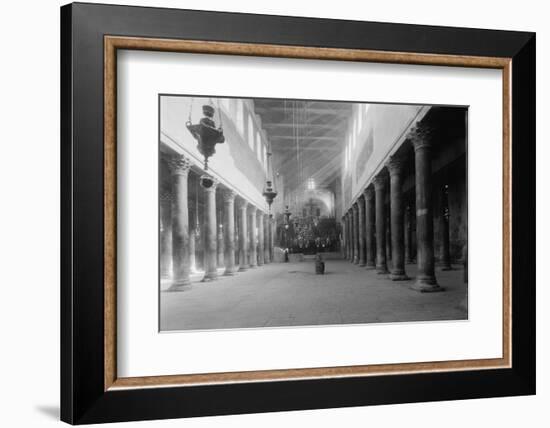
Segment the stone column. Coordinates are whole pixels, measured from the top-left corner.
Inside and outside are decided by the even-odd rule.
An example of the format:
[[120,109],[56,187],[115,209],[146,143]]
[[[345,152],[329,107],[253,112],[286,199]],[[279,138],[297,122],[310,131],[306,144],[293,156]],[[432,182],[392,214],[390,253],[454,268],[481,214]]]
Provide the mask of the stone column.
[[405,263],[413,263],[412,252],[412,248],[411,235],[412,231],[411,222],[411,210],[409,205],[406,206],[405,213],[404,227],[405,229],[404,239],[405,253]]
[[275,225],[275,221],[273,217],[273,214],[269,214],[269,231],[268,229],[269,235],[269,258],[272,262],[274,259],[274,239],[275,231],[274,233]]
[[173,196],[171,209],[172,225],[172,257],[173,281],[169,291],[182,291],[190,285],[189,233],[188,216],[188,176],[191,164],[189,159],[182,155],[176,155],[170,159],[169,163],[172,179],[172,196]]
[[239,229],[239,271],[246,271],[248,268],[248,232],[247,228],[248,224],[247,217],[247,213],[248,203],[244,200],[239,200],[238,205],[240,226]]
[[221,212],[217,226],[217,264],[218,268],[225,267],[224,256],[224,249],[225,245],[224,242],[223,217],[223,212]]
[[386,205],[387,210],[386,223],[386,258],[388,266],[391,266],[392,256],[391,245],[392,247],[391,236],[391,223],[389,209],[389,204]]
[[194,225],[193,224],[190,228],[189,237],[189,255],[191,272],[194,273],[199,269],[197,269],[196,258],[196,249],[197,231]]
[[223,229],[224,235],[224,264],[225,268],[224,275],[230,276],[234,274],[236,270],[235,263],[235,228],[234,203],[236,194],[231,190],[225,190],[223,193],[224,210],[223,215],[223,221],[224,225]]
[[342,231],[343,239],[343,256],[347,261],[348,255],[348,247],[347,226],[347,214],[344,214],[342,218],[343,220],[343,227]]
[[341,220],[342,228],[341,237],[342,235],[341,242],[342,246],[341,249],[341,253],[345,260],[346,257],[347,259],[346,237],[346,232],[345,234],[346,228],[346,222],[345,215],[343,215]]
[[371,185],[364,190],[365,208],[365,233],[366,255],[366,266],[369,270],[375,268],[376,264],[376,249],[374,233],[375,233],[375,213],[374,192]]
[[347,215],[348,217],[348,260],[353,263],[353,212],[351,208],[350,208]]
[[358,213],[358,247],[359,251],[358,262],[359,266],[362,267],[366,266],[366,254],[365,231],[365,203],[364,198],[361,194],[357,201]]
[[239,248],[240,226],[240,220],[239,211],[237,207],[237,203],[235,203],[234,220],[235,220],[234,225],[234,235],[235,251],[234,255],[235,259],[235,271],[238,271],[240,263],[239,258]]
[[416,224],[416,211],[415,206],[411,205],[411,209],[410,213],[411,213],[409,221],[410,225],[411,233],[410,238],[411,238],[410,242],[410,246],[411,260],[416,263],[417,249]]
[[377,252],[376,263],[377,274],[388,274],[386,255],[386,226],[385,222],[386,218],[385,213],[385,203],[386,181],[386,177],[382,175],[379,175],[374,178],[373,182],[375,190],[376,230],[376,248]]
[[344,235],[345,255],[345,259],[349,261],[350,255],[350,251],[349,230],[349,215],[347,212],[344,216],[345,221],[344,226]]
[[359,218],[359,213],[358,202],[355,202],[353,206],[352,205],[353,210],[354,232],[353,240],[354,248],[354,257],[353,264],[359,264],[360,258],[360,252],[359,245],[360,241]]
[[442,289],[437,283],[434,268],[434,243],[432,193],[432,151],[431,128],[417,124],[411,131],[410,138],[414,146],[415,158],[415,179],[416,201],[416,224],[417,246],[417,262],[418,272],[414,289],[424,292],[441,291]]
[[353,208],[350,207],[348,215],[349,215],[349,260],[352,264],[353,262]]
[[214,280],[217,278],[217,230],[216,203],[216,190],[218,182],[212,178],[212,184],[208,187],[200,186],[204,189],[205,199],[204,222],[204,234],[205,244],[204,248],[205,256],[205,274],[203,278],[203,282]]
[[258,248],[258,266],[261,266],[265,263],[264,258],[264,215],[259,209],[257,214],[258,242],[257,246]]
[[352,263],[357,264],[359,263],[359,241],[358,237],[359,233],[358,228],[358,208],[355,202],[352,206],[353,229],[352,241],[353,249],[353,258]]
[[160,194],[160,211],[161,227],[162,227],[160,235],[160,272],[161,278],[170,278],[172,275],[172,224],[171,205],[172,201],[171,192],[165,191]]
[[269,214],[264,214],[263,222],[264,226],[264,245],[262,250],[264,253],[264,263],[266,264],[271,263],[270,254],[269,247],[270,249],[270,236],[269,232],[270,224],[270,218]]
[[249,206],[249,251],[249,267],[253,268],[257,267],[257,236],[256,213],[257,209],[253,206]]
[[450,254],[449,217],[450,216],[448,202],[448,185],[445,185],[443,189],[442,196],[442,207],[440,215],[440,228],[442,237],[441,248],[441,256],[442,270],[445,271],[452,270]]
[[387,165],[390,176],[390,208],[392,249],[392,268],[390,278],[395,281],[400,280],[405,280],[409,279],[406,274],[405,270],[404,225],[404,216],[402,188],[403,184],[403,179],[405,160],[400,157],[392,156]]

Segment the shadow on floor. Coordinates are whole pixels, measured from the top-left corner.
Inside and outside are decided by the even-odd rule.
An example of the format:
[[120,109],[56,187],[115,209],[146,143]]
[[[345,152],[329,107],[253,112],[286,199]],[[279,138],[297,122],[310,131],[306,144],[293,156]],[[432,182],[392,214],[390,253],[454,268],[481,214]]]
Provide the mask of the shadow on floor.
[[59,406],[55,405],[39,405],[35,407],[39,412],[52,419],[59,420],[60,418],[60,411]]

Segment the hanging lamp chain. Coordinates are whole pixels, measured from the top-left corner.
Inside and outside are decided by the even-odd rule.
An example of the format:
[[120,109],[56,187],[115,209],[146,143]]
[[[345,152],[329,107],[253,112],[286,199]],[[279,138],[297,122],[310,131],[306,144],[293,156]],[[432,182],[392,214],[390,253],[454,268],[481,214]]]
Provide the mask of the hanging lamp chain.
[[223,128],[222,119],[220,103],[219,98],[217,100],[218,109],[219,123],[219,128],[221,129]]
[[193,102],[194,98],[191,98],[189,110],[188,117],[188,121],[187,123],[191,124],[192,116],[192,112]]

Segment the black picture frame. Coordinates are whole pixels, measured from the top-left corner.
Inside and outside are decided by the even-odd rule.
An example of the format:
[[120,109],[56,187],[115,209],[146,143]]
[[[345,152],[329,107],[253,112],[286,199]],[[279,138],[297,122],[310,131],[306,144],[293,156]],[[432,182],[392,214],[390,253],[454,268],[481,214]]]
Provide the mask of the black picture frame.
[[[75,3],[61,7],[61,420],[73,424],[78,424],[354,406],[535,394],[535,241],[535,33],[260,15]],[[104,126],[104,35],[359,49],[434,54],[503,57],[512,58],[512,233],[512,367],[507,369],[477,370],[338,378],[118,390],[104,390],[104,221]]]

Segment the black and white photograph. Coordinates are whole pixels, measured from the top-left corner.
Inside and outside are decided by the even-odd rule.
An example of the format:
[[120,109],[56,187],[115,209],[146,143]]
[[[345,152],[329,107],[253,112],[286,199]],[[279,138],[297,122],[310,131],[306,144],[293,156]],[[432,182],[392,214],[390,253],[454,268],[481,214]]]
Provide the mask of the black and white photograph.
[[9,428],[58,428],[62,425],[134,428],[365,428],[463,428],[484,425],[506,428],[547,427],[550,398],[550,269],[544,268],[550,257],[550,125],[550,29],[546,3],[464,0],[450,8],[435,0],[363,2],[205,0],[32,0],[3,3],[2,131],[2,235],[2,381],[4,396],[0,425]]
[[428,322],[468,320],[468,106],[451,105],[396,104],[307,99],[221,97],[208,94],[159,94],[159,326],[160,331],[263,328],[409,322]]

